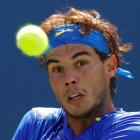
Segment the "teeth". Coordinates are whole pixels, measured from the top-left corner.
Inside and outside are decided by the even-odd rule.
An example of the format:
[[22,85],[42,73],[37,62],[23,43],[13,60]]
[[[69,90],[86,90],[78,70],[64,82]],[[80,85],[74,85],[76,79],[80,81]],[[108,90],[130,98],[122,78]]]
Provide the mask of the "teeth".
[[74,94],[69,97],[72,98],[73,98],[80,95],[80,93],[74,93]]

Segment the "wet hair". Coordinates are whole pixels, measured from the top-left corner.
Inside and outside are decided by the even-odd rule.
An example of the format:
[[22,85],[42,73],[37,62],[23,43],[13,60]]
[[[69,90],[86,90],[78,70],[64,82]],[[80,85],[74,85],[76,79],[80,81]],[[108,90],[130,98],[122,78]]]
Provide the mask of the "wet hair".
[[[130,43],[126,43],[124,44],[118,34],[118,31],[115,25],[112,24],[108,21],[102,18],[101,17],[99,13],[95,10],[81,10],[70,7],[67,11],[62,12],[58,12],[55,14],[46,19],[43,23],[42,21],[41,27],[48,35],[50,32],[51,31],[58,26],[65,24],[73,24],[84,25],[85,28],[81,29],[81,33],[85,35],[89,33],[90,31],[95,29],[98,30],[103,33],[104,36],[109,46],[110,54],[114,54],[117,60],[118,64],[118,66],[121,64],[122,60],[121,53],[125,53],[131,50],[132,46]],[[110,95],[112,96],[115,94],[116,90],[116,82],[117,76],[114,76],[114,77],[110,79]],[[102,62],[103,62],[110,56],[106,56],[104,55],[100,52],[96,50],[96,52],[99,56]],[[43,65],[44,66],[45,66],[45,62],[44,57],[41,57],[41,61]]]

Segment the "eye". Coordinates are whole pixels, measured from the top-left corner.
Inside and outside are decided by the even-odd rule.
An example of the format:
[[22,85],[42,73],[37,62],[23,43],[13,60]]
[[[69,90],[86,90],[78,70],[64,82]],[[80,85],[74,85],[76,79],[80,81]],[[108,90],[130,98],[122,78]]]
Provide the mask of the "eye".
[[53,67],[51,70],[52,72],[57,73],[64,71],[62,70],[64,69],[60,66],[55,66],[57,67]]
[[84,66],[88,64],[88,62],[86,61],[78,61],[77,64],[78,67]]

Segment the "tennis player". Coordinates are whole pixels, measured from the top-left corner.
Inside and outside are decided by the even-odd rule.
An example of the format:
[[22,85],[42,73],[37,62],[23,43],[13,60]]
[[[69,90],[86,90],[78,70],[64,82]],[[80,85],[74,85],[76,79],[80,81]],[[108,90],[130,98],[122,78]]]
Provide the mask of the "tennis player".
[[121,54],[125,53],[131,49],[131,45],[129,43],[123,44],[118,34],[117,28],[106,20],[100,17],[100,15],[97,11],[93,10],[82,11],[71,7],[68,11],[57,13],[51,16],[41,24],[41,27],[49,37],[50,49],[42,55],[40,59],[43,66],[48,71],[49,81],[59,104],[60,104],[61,108],[44,108],[42,107],[34,108],[27,112],[21,121],[12,139],[13,140],[140,140],[140,112],[127,112],[120,108],[116,108],[113,103],[112,98],[116,91],[116,86],[117,78],[121,76],[129,78],[133,78],[132,74],[128,71],[120,68],[121,60]]

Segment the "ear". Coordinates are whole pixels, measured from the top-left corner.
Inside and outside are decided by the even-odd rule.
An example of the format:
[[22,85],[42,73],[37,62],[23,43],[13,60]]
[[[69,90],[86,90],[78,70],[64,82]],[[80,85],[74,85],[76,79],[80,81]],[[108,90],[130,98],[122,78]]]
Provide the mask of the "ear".
[[113,53],[113,55],[107,58],[105,62],[105,65],[107,74],[110,78],[114,77],[116,72],[118,63],[115,55]]

